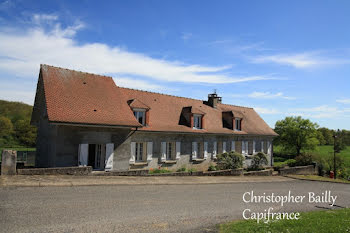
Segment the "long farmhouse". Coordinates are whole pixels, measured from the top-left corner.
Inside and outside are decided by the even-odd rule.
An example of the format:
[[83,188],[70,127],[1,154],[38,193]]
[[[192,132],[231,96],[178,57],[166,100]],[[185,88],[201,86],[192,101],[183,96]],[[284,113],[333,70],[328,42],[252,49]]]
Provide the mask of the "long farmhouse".
[[248,165],[250,159],[256,152],[263,151],[268,155],[269,165],[272,165],[272,139],[277,135],[252,108],[223,104],[221,98],[216,93],[208,95],[208,100],[199,100],[119,87],[114,82],[112,78],[104,76],[60,68],[41,64],[32,118],[32,124],[38,128],[36,166],[42,167],[91,166],[97,170],[128,171],[126,170],[166,167],[172,171],[185,166],[202,170],[206,169],[212,161],[215,161],[217,154],[228,151],[235,151],[244,155]]

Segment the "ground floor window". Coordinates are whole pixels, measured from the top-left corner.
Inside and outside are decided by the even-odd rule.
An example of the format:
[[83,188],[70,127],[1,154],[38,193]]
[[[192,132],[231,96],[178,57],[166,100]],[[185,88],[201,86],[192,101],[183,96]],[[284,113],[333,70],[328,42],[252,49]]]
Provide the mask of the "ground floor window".
[[143,149],[143,143],[139,142],[136,142],[135,145],[135,161],[142,161],[144,147]]
[[175,157],[173,156],[175,153],[175,146],[174,144],[176,143],[172,142],[167,142],[166,145],[166,158],[167,160],[171,160]]

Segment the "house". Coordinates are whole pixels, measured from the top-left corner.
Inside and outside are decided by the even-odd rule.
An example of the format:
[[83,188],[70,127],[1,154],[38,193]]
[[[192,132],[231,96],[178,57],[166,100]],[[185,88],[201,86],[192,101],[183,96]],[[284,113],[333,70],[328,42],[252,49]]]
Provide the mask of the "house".
[[200,169],[206,169],[219,153],[234,150],[246,156],[247,165],[251,156],[260,151],[267,153],[270,166],[272,162],[272,139],[277,135],[252,108],[223,104],[221,98],[216,93],[208,95],[208,99],[205,101],[120,87],[116,85],[111,77],[103,76],[45,65],[41,65],[31,123],[38,128],[36,166],[41,167],[88,166],[98,170],[110,170],[123,171],[133,169],[146,169],[164,167],[174,170],[185,166]]

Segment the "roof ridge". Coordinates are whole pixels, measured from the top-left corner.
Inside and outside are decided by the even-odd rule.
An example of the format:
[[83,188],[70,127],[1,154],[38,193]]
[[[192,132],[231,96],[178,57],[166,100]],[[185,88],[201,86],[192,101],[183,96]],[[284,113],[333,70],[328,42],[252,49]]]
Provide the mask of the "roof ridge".
[[[162,95],[166,96],[179,98],[192,100],[204,102],[206,100],[203,100],[192,98],[187,97],[179,96],[168,94],[151,91],[142,90],[133,88],[124,87],[118,86],[118,84],[114,82],[117,87],[120,88],[132,90],[149,93]],[[103,77],[110,78],[114,81],[114,78],[111,76],[104,75],[87,72],[71,69],[56,66],[45,64],[40,64],[40,66],[47,66],[60,69],[77,72],[81,73],[86,74]],[[220,104],[229,106],[245,108],[249,109],[253,109],[254,108],[242,106],[230,104],[226,104],[220,103]]]
[[124,87],[118,86],[117,84],[115,85],[119,88],[132,90],[137,91],[149,93],[162,95],[167,96],[179,98],[188,99],[198,101],[205,101],[203,100],[197,99],[186,97],[179,96],[168,94],[162,93],[151,91],[142,90],[133,88]]
[[226,104],[220,103],[221,105],[225,105],[229,106],[238,107],[250,109],[254,109],[255,108],[249,107],[236,105],[230,104]]
[[72,69],[65,68],[51,65],[45,64],[40,64],[40,66],[46,66],[60,69],[70,71],[81,73],[86,74],[97,76],[108,78],[114,79],[113,78],[112,76],[103,75],[94,73],[81,71]]

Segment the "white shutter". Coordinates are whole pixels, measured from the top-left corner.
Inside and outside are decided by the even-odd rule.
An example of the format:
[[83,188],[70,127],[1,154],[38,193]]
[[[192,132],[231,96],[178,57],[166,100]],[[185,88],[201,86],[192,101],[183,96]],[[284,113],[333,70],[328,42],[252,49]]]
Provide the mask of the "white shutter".
[[214,159],[216,158],[217,154],[217,142],[215,142],[217,141],[213,142],[213,155],[212,155]]
[[269,140],[267,143],[267,154],[270,155],[271,155],[271,146],[272,148],[271,143]]
[[265,153],[264,152],[264,141],[261,141],[261,152]]
[[231,151],[235,152],[235,141],[231,141]]
[[245,154],[245,141],[242,141],[242,154]]
[[114,144],[112,143],[107,143],[106,145],[106,149],[105,166],[105,170],[112,170],[113,168],[114,151]]
[[166,142],[161,142],[161,160],[162,162],[166,161]]
[[208,154],[208,142],[204,142],[204,159],[206,159]]
[[181,142],[176,142],[176,159],[180,159],[181,151]]
[[88,162],[88,144],[79,144],[79,166],[87,166]]
[[226,151],[226,142],[225,140],[222,144],[222,148],[223,146],[222,151],[224,154]]
[[129,162],[131,164],[135,163],[135,157],[136,143],[135,142],[131,142],[131,156]]
[[196,159],[197,157],[198,151],[197,142],[192,142],[192,159]]
[[153,142],[147,142],[147,160],[148,162],[152,161],[153,151]]
[[246,145],[245,147],[246,149],[246,154],[250,153],[249,152],[249,142],[247,141],[245,141]]
[[257,142],[253,141],[253,154],[257,153],[256,152],[256,143]]

